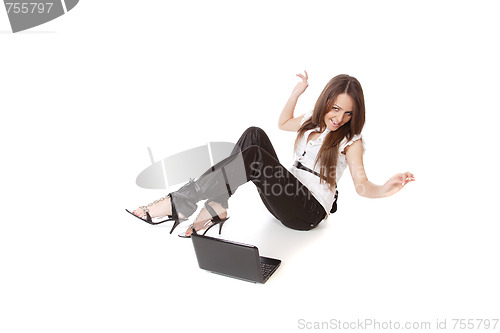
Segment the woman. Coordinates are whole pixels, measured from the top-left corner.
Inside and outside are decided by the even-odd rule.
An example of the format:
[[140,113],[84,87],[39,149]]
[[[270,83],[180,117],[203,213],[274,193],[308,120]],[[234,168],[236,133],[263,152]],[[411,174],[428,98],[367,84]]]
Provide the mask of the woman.
[[[375,185],[369,181],[364,170],[363,159],[364,148],[361,133],[365,119],[365,111],[363,91],[357,79],[348,75],[339,75],[330,80],[319,97],[312,112],[294,118],[294,110],[298,99],[308,87],[308,75],[305,71],[305,75],[297,74],[301,79],[294,89],[279,118],[278,126],[281,130],[299,132],[295,141],[295,163],[289,170],[282,166],[268,137],[264,131],[256,127],[251,127],[245,131],[236,144],[231,155],[214,166],[197,179],[190,181],[178,190],[153,203],[134,210],[133,214],[149,223],[154,224],[175,220],[172,230],[183,220],[190,216],[197,208],[197,202],[206,199],[205,206],[192,224],[180,237],[189,237],[193,231],[205,233],[210,228],[219,224],[219,234],[223,224],[227,219],[228,199],[240,185],[251,180],[257,187],[260,197],[270,213],[288,227],[299,230],[309,230],[315,227],[330,214],[336,211],[336,202],[337,196],[336,185],[348,164],[356,190],[359,195],[371,198],[385,197],[395,194],[408,183],[415,180],[414,174],[408,172],[395,174],[383,185]],[[152,218],[165,216],[169,217],[156,223]]]

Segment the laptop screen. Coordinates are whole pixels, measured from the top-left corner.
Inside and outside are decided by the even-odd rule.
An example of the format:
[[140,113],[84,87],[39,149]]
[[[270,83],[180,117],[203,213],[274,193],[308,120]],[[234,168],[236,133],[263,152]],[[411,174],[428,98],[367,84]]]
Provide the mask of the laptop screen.
[[254,246],[211,237],[193,234],[192,239],[199,266],[200,268],[214,272],[256,282],[263,282],[263,279],[258,249]]

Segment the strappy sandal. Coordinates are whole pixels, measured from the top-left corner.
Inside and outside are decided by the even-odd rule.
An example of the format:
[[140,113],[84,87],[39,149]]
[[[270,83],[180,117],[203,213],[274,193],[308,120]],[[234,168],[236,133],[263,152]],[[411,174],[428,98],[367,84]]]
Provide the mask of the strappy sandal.
[[168,195],[157,200],[151,203],[146,206],[140,206],[139,208],[143,210],[144,214],[143,217],[140,217],[131,212],[127,209],[125,209],[128,213],[141,220],[152,225],[157,225],[166,222],[171,221],[175,221],[170,232],[170,235],[176,227],[182,222],[188,220],[187,218],[179,218],[177,212],[173,203],[171,204],[172,208],[172,215],[167,215],[167,219],[159,221],[154,221],[149,213],[149,207],[153,205],[170,197],[171,199],[170,193]]
[[[203,228],[197,231],[194,227],[194,223],[190,225],[186,231],[190,229],[191,229],[193,233],[197,233],[197,234],[202,232],[202,235],[205,235],[213,226],[218,225],[219,225],[219,236],[221,233],[222,227],[225,222],[230,218],[228,217],[221,219],[220,217],[215,211],[209,204],[208,200],[207,200],[204,205],[207,210],[212,217],[212,219],[207,221],[204,225]],[[180,234],[177,236],[184,238],[191,238],[191,235],[186,235],[186,233],[182,233],[184,234]]]

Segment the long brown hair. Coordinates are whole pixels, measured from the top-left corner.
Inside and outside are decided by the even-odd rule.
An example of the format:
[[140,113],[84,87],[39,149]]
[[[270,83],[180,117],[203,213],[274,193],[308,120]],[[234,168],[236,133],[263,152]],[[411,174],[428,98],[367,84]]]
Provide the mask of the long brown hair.
[[328,133],[320,149],[315,162],[314,167],[320,161],[320,173],[323,177],[319,178],[321,182],[326,181],[332,191],[335,187],[336,183],[336,170],[339,145],[345,137],[349,141],[357,134],[361,133],[365,120],[365,108],[363,90],[358,80],[351,76],[344,74],[340,74],[331,79],[325,87],[316,102],[311,118],[305,121],[299,129],[298,133],[294,146],[296,148],[299,141],[306,131],[319,127],[322,133],[327,127],[324,121],[325,116],[332,108],[338,96],[344,93],[350,96],[354,103],[354,107],[352,111],[352,118],[345,124],[336,130]]

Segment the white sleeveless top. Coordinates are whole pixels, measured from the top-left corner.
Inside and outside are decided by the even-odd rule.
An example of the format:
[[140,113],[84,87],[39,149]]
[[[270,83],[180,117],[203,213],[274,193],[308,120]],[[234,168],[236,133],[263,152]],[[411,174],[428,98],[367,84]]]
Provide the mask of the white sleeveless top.
[[[330,211],[335,200],[335,190],[332,192],[326,182],[320,183],[320,178],[316,175],[305,170],[299,169],[293,165],[289,170],[301,183],[307,187],[312,194],[324,208],[327,213],[325,219],[330,215]],[[294,155],[294,161],[298,161],[303,165],[321,174],[320,169],[320,162],[313,168],[318,153],[325,137],[331,131],[327,128],[316,140],[307,141],[308,135],[315,131],[319,132],[320,128],[317,128],[306,131],[297,145]],[[355,135],[349,142],[345,137],[339,146],[339,153],[337,159],[336,178],[337,184],[340,179],[347,165],[346,155],[342,153],[346,148],[356,141],[362,139],[362,135]],[[301,125],[313,115],[311,110],[302,118]],[[363,138],[362,142],[363,148],[363,153],[365,150],[365,143]]]

